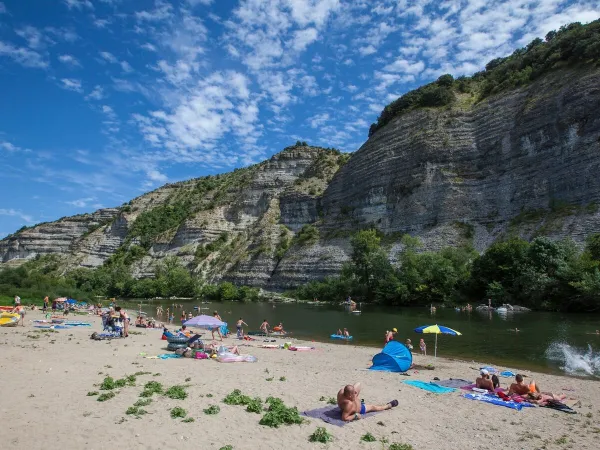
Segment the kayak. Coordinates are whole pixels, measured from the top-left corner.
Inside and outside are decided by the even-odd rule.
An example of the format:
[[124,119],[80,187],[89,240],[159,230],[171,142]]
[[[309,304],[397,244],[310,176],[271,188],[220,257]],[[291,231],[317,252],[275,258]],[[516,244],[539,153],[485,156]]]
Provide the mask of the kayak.
[[349,336],[347,337],[343,335],[333,334],[329,336],[331,337],[329,338],[333,339],[348,340],[352,340],[353,338],[353,336]]
[[18,322],[20,319],[20,314],[5,313],[1,313],[3,314],[0,314],[0,326],[3,327],[11,327],[16,326]]

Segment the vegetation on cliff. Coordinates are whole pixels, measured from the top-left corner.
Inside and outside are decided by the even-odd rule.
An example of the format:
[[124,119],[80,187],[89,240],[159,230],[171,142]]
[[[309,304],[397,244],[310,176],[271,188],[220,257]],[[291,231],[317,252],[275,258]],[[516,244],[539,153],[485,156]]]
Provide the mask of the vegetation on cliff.
[[600,59],[600,19],[585,25],[574,23],[562,27],[557,31],[552,31],[547,34],[544,40],[537,38],[523,48],[515,50],[510,56],[494,59],[487,64],[485,70],[477,73],[470,77],[461,77],[455,80],[450,74],[443,75],[436,81],[405,94],[385,107],[375,123],[370,126],[369,137],[396,117],[409,110],[420,107],[438,107],[453,104],[457,93],[471,93],[479,100],[500,92],[527,84],[546,73],[556,68],[583,63],[598,63]]
[[571,240],[555,241],[542,237],[534,239],[531,243],[520,239],[512,239],[496,243],[480,256],[471,247],[445,248],[438,252],[419,252],[420,241],[407,235],[402,238],[403,249],[399,256],[397,265],[390,263],[387,253],[381,242],[381,237],[376,230],[359,231],[352,238],[352,260],[344,266],[340,277],[326,279],[322,282],[313,282],[297,289],[294,294],[303,299],[339,300],[351,296],[361,301],[398,305],[427,305],[433,303],[445,303],[478,302],[490,297],[494,304],[513,303],[539,309],[573,311],[600,311],[600,234],[591,235],[584,251],[580,253]]

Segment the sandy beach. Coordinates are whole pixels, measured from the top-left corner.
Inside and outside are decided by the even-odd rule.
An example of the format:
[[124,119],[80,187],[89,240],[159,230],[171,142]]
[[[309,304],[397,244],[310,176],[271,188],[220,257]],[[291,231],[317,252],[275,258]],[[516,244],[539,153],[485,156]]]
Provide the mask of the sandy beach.
[[[0,412],[4,449],[110,449],[123,447],[141,449],[190,448],[215,449],[230,445],[235,449],[296,449],[319,448],[382,449],[388,446],[380,442],[361,442],[361,436],[369,432],[379,440],[410,444],[416,449],[472,449],[597,448],[600,435],[600,385],[598,381],[533,373],[524,368],[514,368],[535,379],[544,391],[563,392],[580,401],[574,408],[579,414],[571,415],[546,408],[525,408],[520,411],[461,398],[464,390],[438,395],[401,383],[406,380],[432,381],[434,377],[475,380],[478,368],[487,362],[466,362],[415,355],[417,364],[435,364],[435,370],[410,370],[407,375],[366,371],[377,349],[345,345],[294,342],[317,347],[315,351],[297,352],[279,349],[261,349],[262,339],[248,343],[239,349],[258,358],[257,363],[219,363],[213,360],[173,359],[149,359],[145,357],[165,353],[166,344],[159,330],[131,329],[141,333],[120,340],[96,341],[88,339],[92,332],[101,330],[100,317],[74,316],[75,320],[92,321],[92,326],[46,332],[34,328],[31,320],[43,317],[41,313],[28,311],[26,327],[0,328],[0,374],[3,384]],[[304,424],[270,428],[258,424],[261,415],[247,412],[244,407],[223,404],[222,399],[235,388],[252,397],[280,397],[288,405],[303,411],[326,406],[321,397],[334,397],[341,386],[356,381],[363,383],[362,397],[368,403],[382,404],[398,398],[398,408],[340,427],[309,418]],[[147,381],[158,381],[166,386],[187,385],[188,398],[180,401],[156,394],[152,403],[144,408],[149,414],[136,418],[124,412],[137,401]],[[118,379],[142,371],[151,373],[138,376],[135,385],[117,389],[115,398],[102,402],[86,393],[97,390],[106,374]],[[311,443],[307,440],[317,427],[325,427],[335,438],[330,444]],[[170,417],[169,411],[176,406],[183,407],[195,421],[189,424]],[[218,405],[221,413],[208,416],[202,411],[211,405]],[[509,378],[501,378],[502,386],[508,388]],[[228,338],[227,343],[239,342]]]

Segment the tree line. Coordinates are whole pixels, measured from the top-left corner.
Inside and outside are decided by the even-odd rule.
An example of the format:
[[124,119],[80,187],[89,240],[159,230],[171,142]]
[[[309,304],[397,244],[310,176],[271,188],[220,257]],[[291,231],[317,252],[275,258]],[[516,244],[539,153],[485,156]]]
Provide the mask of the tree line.
[[401,240],[402,248],[396,264],[391,263],[377,230],[365,230],[357,233],[351,238],[352,250],[350,261],[343,266],[340,276],[309,283],[295,290],[294,295],[302,299],[334,299],[338,301],[350,296],[357,300],[391,305],[414,306],[436,304],[487,303],[488,297],[496,306],[504,303],[517,304],[539,310],[572,311],[600,311],[600,233],[590,236],[582,252],[571,239],[555,240],[539,237],[530,242],[517,238],[495,243],[480,255],[470,246],[444,248],[439,251],[422,251],[420,240],[405,234]]

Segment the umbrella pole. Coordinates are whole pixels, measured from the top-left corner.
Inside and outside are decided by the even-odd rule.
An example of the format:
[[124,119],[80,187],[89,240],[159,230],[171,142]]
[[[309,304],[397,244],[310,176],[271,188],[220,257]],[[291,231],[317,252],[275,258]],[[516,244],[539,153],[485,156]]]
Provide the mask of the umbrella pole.
[[435,345],[434,354],[434,358],[437,358],[437,343],[438,333],[436,333],[435,336]]

